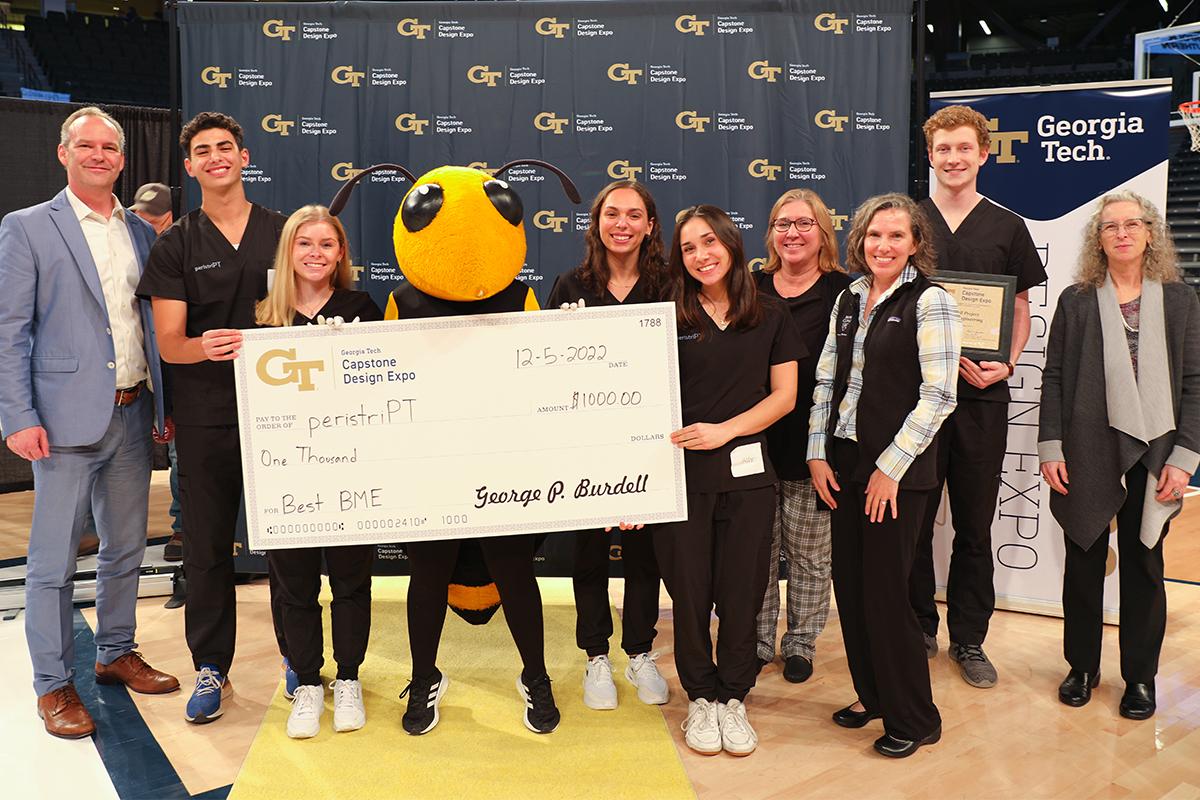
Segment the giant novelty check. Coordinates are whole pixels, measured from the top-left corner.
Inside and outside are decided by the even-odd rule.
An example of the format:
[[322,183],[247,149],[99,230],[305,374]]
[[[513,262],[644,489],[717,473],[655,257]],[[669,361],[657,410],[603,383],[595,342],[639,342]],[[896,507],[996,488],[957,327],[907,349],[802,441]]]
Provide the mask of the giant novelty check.
[[573,530],[613,525],[619,520],[643,523],[683,520],[687,512],[683,456],[668,438],[681,419],[674,305],[664,303],[572,311],[549,311],[351,324],[338,329],[321,326],[248,330],[235,368],[250,549],[345,545]]

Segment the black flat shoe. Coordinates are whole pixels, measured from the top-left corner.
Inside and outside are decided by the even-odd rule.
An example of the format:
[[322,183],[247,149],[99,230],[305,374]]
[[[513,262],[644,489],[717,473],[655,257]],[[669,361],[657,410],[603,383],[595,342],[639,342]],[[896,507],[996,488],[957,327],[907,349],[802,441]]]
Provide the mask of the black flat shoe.
[[1156,708],[1155,689],[1153,684],[1137,683],[1128,683],[1120,703],[1119,712],[1122,717],[1134,720],[1142,720],[1147,719],[1154,715]]
[[1091,698],[1092,691],[1099,683],[1100,675],[1098,671],[1094,674],[1081,671],[1072,668],[1059,686],[1058,697],[1063,704],[1074,707],[1080,707],[1087,704]]
[[833,713],[832,718],[833,722],[838,725],[845,728],[855,729],[863,727],[869,722],[882,716],[878,713],[865,710],[863,711],[854,711],[850,705]]
[[941,736],[941,728],[939,724],[932,733],[920,740],[909,740],[899,739],[888,734],[882,736],[874,742],[874,749],[881,754],[890,758],[905,758],[916,752],[921,746],[933,744],[939,741]]
[[786,681],[793,683],[801,683],[809,679],[813,673],[813,665],[810,660],[801,656],[797,655],[786,658],[783,674]]

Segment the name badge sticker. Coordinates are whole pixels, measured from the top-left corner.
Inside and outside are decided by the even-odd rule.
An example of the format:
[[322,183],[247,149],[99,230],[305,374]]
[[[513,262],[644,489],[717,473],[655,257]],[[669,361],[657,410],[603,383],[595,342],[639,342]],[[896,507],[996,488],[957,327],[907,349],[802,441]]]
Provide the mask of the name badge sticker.
[[762,452],[761,442],[754,442],[749,444],[742,445],[735,448],[730,452],[731,468],[731,474],[734,478],[763,473],[766,470]]

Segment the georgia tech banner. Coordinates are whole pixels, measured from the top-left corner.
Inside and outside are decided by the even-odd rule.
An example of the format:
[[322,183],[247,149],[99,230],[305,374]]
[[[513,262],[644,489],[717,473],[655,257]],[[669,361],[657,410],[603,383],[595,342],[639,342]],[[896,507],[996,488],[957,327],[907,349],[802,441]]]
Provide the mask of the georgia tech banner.
[[[989,160],[979,172],[979,192],[1024,218],[1048,273],[1048,282],[1029,291],[1031,335],[1010,382],[1013,399],[1009,406],[1009,437],[992,537],[997,607],[1060,615],[1064,550],[1062,531],[1049,512],[1049,488],[1040,478],[1036,444],[1042,373],[1050,324],[1060,293],[1073,282],[1085,225],[1099,196],[1120,189],[1131,189],[1155,203],[1165,215],[1168,166],[1169,79],[942,93],[931,95],[930,113],[951,104],[967,104],[989,119],[992,142]],[[944,521],[935,538],[935,563],[940,587],[944,587],[952,537]],[[1117,592],[1115,553],[1110,553],[1105,599],[1106,612],[1116,613]]]
[[[750,258],[761,258],[769,206],[788,187],[809,187],[823,195],[840,229],[857,203],[873,193],[903,189],[907,180],[911,3],[906,0],[761,0],[737,3],[670,0],[665,2],[319,3],[181,3],[178,7],[181,33],[184,119],[204,109],[230,113],[243,125],[252,161],[244,176],[251,200],[287,213],[305,203],[329,203],[341,183],[371,163],[398,162],[418,175],[444,163],[493,169],[514,158],[543,158],[565,169],[588,202],[602,186],[617,178],[638,178],[653,191],[668,238],[676,210],[702,201],[719,205],[742,227]],[[588,208],[566,202],[555,178],[525,166],[505,174],[523,198],[529,246],[525,279],[544,302],[555,277],[581,261]],[[391,227],[407,185],[395,174],[374,174],[357,190],[342,218],[350,231],[357,281],[381,301],[402,277],[391,248]],[[189,209],[199,202],[193,183],[188,190]]]

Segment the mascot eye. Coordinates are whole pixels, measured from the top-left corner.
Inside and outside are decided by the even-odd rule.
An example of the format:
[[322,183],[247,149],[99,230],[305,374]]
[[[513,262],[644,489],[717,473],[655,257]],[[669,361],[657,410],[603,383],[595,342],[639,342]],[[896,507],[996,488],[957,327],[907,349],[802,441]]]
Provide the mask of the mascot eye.
[[514,226],[520,225],[523,217],[523,205],[518,195],[504,181],[492,179],[484,182],[484,191],[493,205],[504,219]]
[[433,220],[443,205],[444,197],[443,189],[435,183],[417,185],[409,194],[402,207],[401,216],[405,228],[410,232],[416,232],[428,226]]

